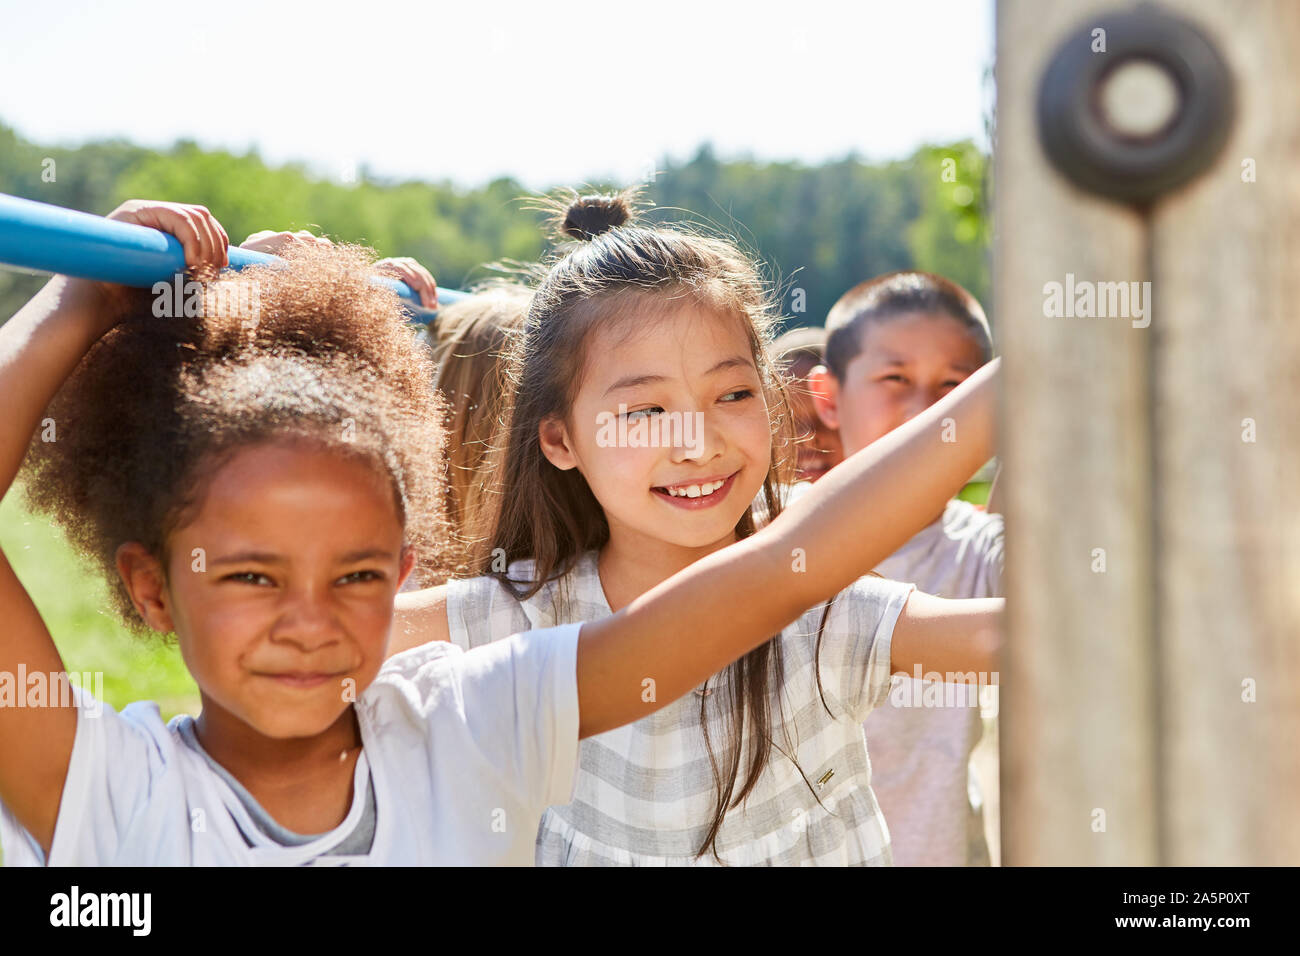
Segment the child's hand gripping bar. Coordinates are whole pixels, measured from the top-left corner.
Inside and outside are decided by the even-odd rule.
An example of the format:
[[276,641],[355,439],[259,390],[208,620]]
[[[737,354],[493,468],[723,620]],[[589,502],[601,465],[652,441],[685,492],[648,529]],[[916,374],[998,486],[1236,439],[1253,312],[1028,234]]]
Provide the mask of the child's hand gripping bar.
[[[185,271],[185,255],[177,238],[157,230],[0,193],[0,265],[66,275],[135,287],[147,287]],[[401,280],[376,274],[372,280],[393,289],[404,301],[416,322],[431,324],[437,312],[421,307],[419,295]],[[231,246],[229,250],[230,269],[279,261],[275,256]],[[439,304],[450,304],[466,297],[464,292],[438,287]]]

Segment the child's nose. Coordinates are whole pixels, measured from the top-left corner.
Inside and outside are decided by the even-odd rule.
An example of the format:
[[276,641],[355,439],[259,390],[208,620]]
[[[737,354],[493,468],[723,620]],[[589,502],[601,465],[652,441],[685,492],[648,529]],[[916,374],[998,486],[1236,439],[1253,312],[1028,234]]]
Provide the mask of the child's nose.
[[287,596],[285,606],[272,632],[272,638],[294,644],[305,651],[315,650],[336,640],[338,632],[337,618],[322,595],[300,594]]
[[698,461],[706,461],[718,455],[725,446],[725,438],[709,415],[699,411],[689,411],[681,414],[680,419],[676,421],[670,441],[673,462]]
[[939,396],[932,393],[927,389],[917,387],[911,392],[904,407],[904,417],[903,422],[909,421],[924,411],[937,401]]

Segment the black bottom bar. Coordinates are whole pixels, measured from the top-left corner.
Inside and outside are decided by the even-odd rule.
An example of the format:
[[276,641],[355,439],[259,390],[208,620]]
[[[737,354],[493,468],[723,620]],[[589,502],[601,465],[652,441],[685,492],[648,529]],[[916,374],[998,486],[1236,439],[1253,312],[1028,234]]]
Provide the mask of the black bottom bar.
[[[152,942],[215,945],[278,943],[375,946],[410,944],[409,936],[433,947],[472,940],[495,949],[509,936],[564,946],[643,941],[654,946],[678,946],[717,932],[734,951],[737,937],[753,934],[764,951],[774,948],[778,937],[816,948],[848,942],[875,945],[884,940],[940,949],[959,941],[992,946],[1005,941],[1065,941],[1133,936],[1184,942],[1194,935],[1229,946],[1254,929],[1285,927],[1293,913],[1294,871],[1283,869],[1003,869],[988,870],[742,871],[642,872],[316,869],[298,870],[0,870],[0,922],[9,953],[30,936],[81,943],[98,939],[128,946]],[[78,926],[71,925],[75,886]]]

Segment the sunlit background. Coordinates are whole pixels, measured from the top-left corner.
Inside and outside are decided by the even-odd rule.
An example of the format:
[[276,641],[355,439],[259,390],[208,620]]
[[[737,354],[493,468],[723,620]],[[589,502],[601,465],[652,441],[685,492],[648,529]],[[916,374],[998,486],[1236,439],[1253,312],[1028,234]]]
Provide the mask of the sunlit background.
[[[103,215],[130,196],[204,203],[237,241],[260,228],[308,228],[426,263],[444,286],[464,288],[489,275],[485,262],[534,259],[548,248],[537,218],[520,197],[559,186],[642,184],[666,218],[690,217],[731,234],[762,258],[791,324],[820,324],[833,300],[858,281],[892,269],[916,267],[944,273],[988,301],[987,157],[992,123],[993,0],[891,3],[519,3],[227,3],[199,7],[152,0],[35,4],[4,1],[0,6],[0,191]],[[44,518],[26,513],[18,487],[0,503],[0,542],[48,623],[70,670],[102,672],[109,704],[156,699],[165,717],[199,708],[196,688],[173,647],[130,636],[105,613],[105,592]],[[45,280],[0,269],[0,318],[12,314]],[[985,793],[997,799],[991,735],[985,735]]]
[[873,161],[905,158],[921,145],[971,139],[985,147],[985,73],[993,59],[992,0],[916,0],[906,3],[775,2],[614,4],[587,0],[475,3],[269,3],[234,0],[215,7],[146,0],[33,4],[5,0],[0,6],[5,27],[0,68],[0,119],[30,141],[57,146],[116,136],[141,146],[166,148],[179,138],[239,153],[254,148],[270,164],[301,160],[328,177],[361,165],[377,176],[451,181],[469,187],[506,175],[534,188],[589,179],[634,180],[666,155],[687,160],[703,142],[712,142],[719,156],[817,164],[853,153]]

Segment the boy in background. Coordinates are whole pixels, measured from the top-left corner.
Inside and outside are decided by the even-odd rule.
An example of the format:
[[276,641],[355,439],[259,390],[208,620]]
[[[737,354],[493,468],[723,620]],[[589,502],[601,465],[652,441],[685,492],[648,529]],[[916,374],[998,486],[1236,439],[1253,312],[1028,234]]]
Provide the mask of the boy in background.
[[[826,428],[838,429],[845,456],[865,447],[936,402],[993,356],[989,323],[978,302],[965,289],[937,275],[913,271],[887,274],[858,285],[841,297],[827,316],[825,361],[808,378],[816,410]],[[895,674],[888,703],[875,709],[863,724],[872,761],[872,784],[890,830],[895,865],[989,865],[989,854],[983,826],[983,800],[969,761],[983,731],[977,687],[927,684]],[[1003,519],[955,498],[935,520],[875,570],[882,575],[944,598],[1002,597]]]

